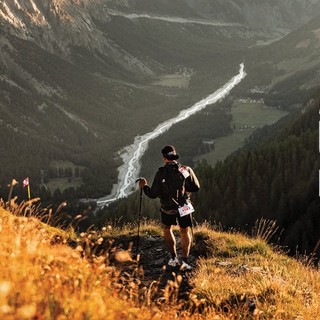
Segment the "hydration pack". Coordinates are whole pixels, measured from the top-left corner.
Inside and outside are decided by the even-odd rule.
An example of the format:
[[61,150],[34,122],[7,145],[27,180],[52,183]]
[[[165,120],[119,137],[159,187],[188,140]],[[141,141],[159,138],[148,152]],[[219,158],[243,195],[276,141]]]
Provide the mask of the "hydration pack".
[[159,168],[160,175],[161,181],[161,191],[160,198],[163,209],[172,210],[178,209],[179,206],[183,206],[186,202],[189,196],[186,193],[186,180],[188,179],[179,171],[183,171],[184,167],[177,163],[169,165]]

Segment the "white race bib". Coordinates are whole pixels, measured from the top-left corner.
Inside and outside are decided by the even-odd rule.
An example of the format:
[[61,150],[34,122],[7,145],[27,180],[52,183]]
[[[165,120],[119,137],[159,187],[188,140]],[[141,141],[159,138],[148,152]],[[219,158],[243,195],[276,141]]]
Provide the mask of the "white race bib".
[[178,170],[179,170],[179,172],[183,175],[185,179],[189,177],[190,175],[186,167],[184,166],[180,166]]
[[194,209],[191,203],[188,203],[183,206],[178,208],[178,210],[181,218],[182,217],[190,214],[195,211],[194,210]]

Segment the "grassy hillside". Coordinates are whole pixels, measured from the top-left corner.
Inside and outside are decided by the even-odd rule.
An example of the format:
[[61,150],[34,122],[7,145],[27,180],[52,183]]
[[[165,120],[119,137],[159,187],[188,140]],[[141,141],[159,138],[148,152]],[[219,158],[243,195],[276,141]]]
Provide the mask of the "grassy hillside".
[[[252,238],[236,233],[224,233],[204,225],[194,229],[196,244],[192,250],[192,255],[196,257],[196,270],[188,275],[182,274],[177,271],[171,280],[160,290],[158,280],[146,282],[148,265],[143,262],[149,250],[141,251],[141,264],[139,269],[130,251],[115,251],[110,239],[118,241],[135,233],[135,225],[118,230],[109,227],[76,235],[71,229],[67,232],[52,228],[33,217],[25,217],[30,210],[36,215],[37,211],[34,205],[27,204],[23,207],[11,209],[17,214],[24,213],[24,217],[14,215],[5,210],[2,203],[0,210],[1,257],[0,262],[0,319],[172,319],[177,317],[184,319],[317,319],[320,311],[318,302],[320,297],[320,272],[303,263],[290,258],[267,245],[266,241],[273,231],[273,225],[265,221],[258,224]],[[155,246],[161,232],[160,226],[152,222],[144,222],[141,228],[141,244]],[[184,281],[188,281],[191,289],[185,292],[183,299],[178,294],[179,288]],[[153,260],[149,259],[150,266],[154,269]]]

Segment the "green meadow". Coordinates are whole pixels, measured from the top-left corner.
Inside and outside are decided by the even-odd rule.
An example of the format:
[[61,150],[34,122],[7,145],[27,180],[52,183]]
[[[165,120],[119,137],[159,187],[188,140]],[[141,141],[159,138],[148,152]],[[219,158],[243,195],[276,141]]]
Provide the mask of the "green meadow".
[[287,112],[273,107],[267,107],[261,102],[257,102],[238,100],[233,103],[231,110],[232,118],[231,126],[234,132],[229,135],[215,139],[215,147],[213,151],[202,155],[195,158],[196,161],[203,160],[205,159],[209,164],[214,165],[218,161],[222,161],[229,155],[243,146],[246,140],[257,128],[261,128],[266,125],[269,125],[274,123],[287,114]]

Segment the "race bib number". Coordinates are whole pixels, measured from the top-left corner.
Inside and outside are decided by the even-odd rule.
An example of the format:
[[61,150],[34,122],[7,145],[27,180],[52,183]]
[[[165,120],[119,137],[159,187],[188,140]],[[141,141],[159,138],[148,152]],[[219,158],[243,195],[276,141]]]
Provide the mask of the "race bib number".
[[194,209],[191,203],[188,203],[183,206],[178,208],[178,210],[181,218],[182,217],[190,214],[195,211],[194,210]]
[[185,179],[189,177],[190,175],[186,167],[182,166],[180,166],[178,170],[179,170],[179,172],[183,175]]

